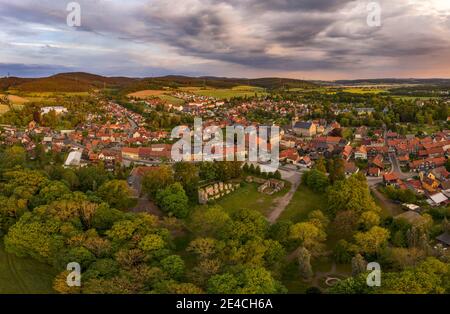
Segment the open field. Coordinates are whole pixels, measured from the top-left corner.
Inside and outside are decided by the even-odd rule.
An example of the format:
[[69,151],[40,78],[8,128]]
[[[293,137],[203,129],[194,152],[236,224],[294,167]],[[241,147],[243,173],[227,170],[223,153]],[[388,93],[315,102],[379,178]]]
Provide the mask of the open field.
[[[8,99],[14,104],[21,105],[25,103],[29,102],[29,100],[25,98],[15,95],[8,95]],[[0,94],[0,97],[3,97],[4,95],[5,94]]]
[[292,92],[316,92],[327,93],[331,92],[331,90],[325,87],[319,87],[317,88],[290,88],[289,91]]
[[14,255],[5,252],[3,245],[0,245],[0,294],[43,294],[54,293],[52,286],[52,282],[56,272],[50,266],[40,263],[29,258],[20,258]]
[[132,97],[144,100],[150,98],[156,97],[168,103],[170,103],[176,105],[181,105],[185,103],[185,101],[184,100],[170,95],[167,90],[144,90],[133,93],[127,95],[128,97]]
[[6,105],[0,105],[0,115],[4,114],[5,113],[9,110],[9,107]]
[[[7,112],[8,110],[9,112],[9,108],[8,105],[6,105],[0,104],[0,115],[1,115]],[[13,101],[13,106],[15,109],[19,109],[20,110],[25,105],[22,105],[26,102],[20,103],[14,103]]]
[[26,99],[33,98],[49,98],[59,96],[69,96],[67,97],[74,96],[88,96],[90,92],[25,92],[14,90],[9,90],[9,93],[12,94],[17,95],[21,97]]
[[241,184],[241,188],[217,201],[217,204],[224,208],[225,210],[229,211],[233,211],[238,210],[244,208],[258,211],[267,216],[272,208],[273,208],[274,202],[278,197],[282,196],[288,192],[290,185],[286,184],[285,188],[281,191],[273,195],[269,195],[258,192],[259,184],[242,182]]
[[231,89],[217,89],[211,88],[193,87],[179,88],[183,91],[191,92],[198,95],[203,96],[213,97],[219,99],[229,99],[235,97],[250,97],[256,95],[261,96],[267,94],[263,88],[250,86],[237,86]]
[[343,92],[349,93],[360,94],[378,94],[383,93],[388,91],[384,89],[378,89],[360,88],[345,88],[347,89],[343,89]]
[[410,101],[421,100],[426,101],[428,100],[439,99],[439,97],[429,97],[411,96],[401,96],[395,95],[391,97],[399,100]]
[[178,105],[182,105],[186,102],[183,99],[179,98],[169,95],[161,95],[157,97],[164,101],[171,104]]
[[16,105],[23,105],[29,102],[41,102],[47,104],[53,104],[57,103],[58,98],[63,97],[86,96],[90,94],[87,92],[21,92],[14,90],[10,90],[11,95],[9,95],[11,101]]
[[143,90],[141,91],[136,92],[126,95],[129,97],[133,97],[141,99],[146,99],[152,97],[160,96],[168,92],[164,90]]
[[314,210],[324,210],[326,207],[326,198],[322,195],[315,193],[308,188],[301,184],[298,189],[295,193],[290,203],[280,217],[279,220],[289,220],[295,223],[301,221],[305,220],[310,212]]

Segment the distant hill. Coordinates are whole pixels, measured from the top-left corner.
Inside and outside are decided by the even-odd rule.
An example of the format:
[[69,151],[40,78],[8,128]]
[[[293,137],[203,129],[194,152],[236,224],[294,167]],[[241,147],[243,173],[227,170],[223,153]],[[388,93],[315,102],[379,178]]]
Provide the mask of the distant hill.
[[142,90],[159,90],[165,87],[177,88],[178,87],[206,87],[227,89],[242,85],[259,87],[271,90],[281,89],[302,88],[315,88],[323,85],[327,86],[360,85],[399,85],[450,86],[450,79],[398,79],[394,78],[372,79],[345,80],[329,81],[309,81],[274,77],[250,79],[244,78],[236,78],[214,77],[207,76],[201,77],[192,77],[176,75],[172,75],[160,77],[144,78],[114,77],[107,77],[88,73],[78,72],[71,73],[61,73],[53,76],[41,78],[20,78],[16,77],[0,78],[0,91],[4,91],[10,89],[14,89],[25,92],[86,92],[94,89],[105,88],[116,88],[121,90],[125,93],[130,93]]
[[411,78],[405,79],[387,78],[382,79],[369,79],[347,80],[339,80],[332,82],[324,82],[329,83],[340,85],[381,85],[390,84],[403,85],[410,84],[421,85],[450,86],[450,79],[441,79],[437,78],[427,79],[421,79]]
[[[117,77],[107,77],[86,73],[62,73],[50,77],[29,79],[21,79],[13,85],[9,83],[9,88],[13,88],[25,92],[85,92],[93,89],[107,87],[120,87],[132,83],[136,79]],[[3,86],[2,82],[11,79],[0,79],[0,86]]]
[[314,88],[316,85],[307,81],[281,78],[268,78],[252,79],[208,77],[166,76],[162,77],[148,78],[108,77],[86,73],[79,72],[75,73],[63,73],[48,77],[27,79],[17,78],[0,78],[0,90],[15,89],[25,92],[84,92],[100,88],[119,88],[128,93],[148,89],[160,89],[164,87],[201,87],[224,88],[230,88],[242,85],[246,85],[270,89],[291,88]]
[[174,88],[181,87],[202,87],[223,88],[221,89],[231,88],[242,85],[259,87],[269,89],[292,88],[313,88],[318,87],[314,84],[306,81],[300,80],[280,78],[260,78],[256,79],[213,77],[198,77],[176,76],[171,76],[142,79],[131,84],[126,88],[130,92],[147,89],[159,89],[165,87],[170,87]]
[[0,78],[0,90],[4,91],[17,86],[33,80],[33,79],[20,78],[16,77],[9,77],[7,78]]

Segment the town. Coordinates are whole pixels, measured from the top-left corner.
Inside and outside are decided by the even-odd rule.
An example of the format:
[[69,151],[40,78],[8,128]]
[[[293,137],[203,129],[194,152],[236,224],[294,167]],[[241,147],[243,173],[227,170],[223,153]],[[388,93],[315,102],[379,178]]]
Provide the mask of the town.
[[[301,89],[269,88],[242,86],[226,90],[185,87],[135,91],[120,86],[114,95],[107,90],[92,90],[83,94],[55,93],[49,99],[36,101],[25,91],[1,98],[6,109],[0,119],[2,191],[1,228],[7,250],[24,255],[32,253],[40,262],[59,268],[69,257],[80,260],[88,281],[81,287],[67,287],[62,283],[63,271],[49,284],[53,290],[63,293],[123,293],[110,286],[114,281],[130,285],[129,292],[155,291],[161,293],[236,293],[283,293],[287,291],[301,293],[343,293],[348,280],[364,280],[367,263],[375,261],[388,266],[387,285],[377,289],[381,294],[416,265],[431,263],[431,257],[445,262],[449,257],[450,236],[448,220],[450,204],[450,132],[449,99],[444,95],[437,98],[404,98],[395,94],[399,86],[380,87],[375,84],[370,88],[325,86],[320,88],[312,84]],[[268,129],[269,138],[256,134],[256,142],[271,149],[276,140],[279,167],[266,173],[266,160],[250,160],[249,133],[244,136],[244,146],[234,141],[223,144],[223,157],[215,161],[206,161],[196,155],[213,139],[209,133],[195,134],[194,119],[202,119],[203,127]],[[180,162],[172,154],[179,138],[172,138],[173,128],[190,129],[192,154]],[[42,228],[34,233],[25,232],[37,221],[45,225],[54,220],[56,224],[78,230],[76,234]],[[254,286],[244,278],[249,275],[266,278],[266,287]],[[149,277],[140,278],[127,263],[134,263],[149,272]],[[27,236],[43,239],[39,247],[26,242]],[[220,286],[222,278],[231,278],[227,286]],[[158,265],[149,268],[144,256]],[[270,137],[276,126],[280,135]],[[195,269],[195,274],[187,271],[188,264]],[[77,237],[85,238],[87,242],[78,242]],[[232,249],[242,252],[234,257]],[[162,274],[152,278],[151,271]],[[60,255],[53,247],[63,248]],[[245,268],[235,269],[235,262]],[[26,100],[17,105],[18,97]],[[184,260],[186,253],[193,260]],[[42,245],[50,251],[40,251]]]

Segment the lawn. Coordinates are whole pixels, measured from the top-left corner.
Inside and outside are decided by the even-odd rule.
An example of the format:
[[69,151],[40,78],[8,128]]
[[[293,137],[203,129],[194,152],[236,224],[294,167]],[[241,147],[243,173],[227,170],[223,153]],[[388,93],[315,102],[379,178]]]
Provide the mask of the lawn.
[[14,255],[5,252],[3,245],[0,245],[0,294],[45,294],[54,293],[52,286],[52,281],[56,274],[55,270],[49,266],[38,262],[29,258],[20,258]]
[[309,213],[314,210],[324,210],[327,204],[325,195],[315,193],[308,188],[301,184],[298,189],[295,193],[290,203],[280,217],[279,220],[289,220],[295,223],[306,219]]
[[235,210],[243,209],[243,208],[260,211],[263,215],[268,216],[273,206],[274,201],[278,198],[286,194],[290,188],[290,184],[286,183],[285,188],[281,191],[272,195],[269,195],[258,192],[259,184],[242,182],[241,187],[232,193],[218,200],[217,200],[216,204],[221,206],[226,210],[231,212]]

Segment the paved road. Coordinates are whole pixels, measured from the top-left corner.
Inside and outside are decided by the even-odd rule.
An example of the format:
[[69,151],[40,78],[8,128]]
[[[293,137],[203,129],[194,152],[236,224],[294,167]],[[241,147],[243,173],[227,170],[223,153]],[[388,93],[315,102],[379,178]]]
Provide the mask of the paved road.
[[383,182],[383,179],[380,177],[365,177],[367,178],[367,182],[369,187],[372,188],[379,184]]
[[405,180],[411,178],[415,176],[415,174],[411,172],[403,172],[400,166],[400,164],[397,157],[395,153],[389,153],[389,157],[392,167],[391,172],[395,172],[399,177],[401,179]]
[[131,125],[132,129],[130,132],[131,137],[132,136],[134,132],[138,129],[139,126],[137,124],[134,120],[127,116],[127,119]]

